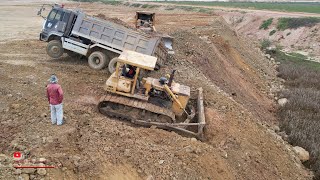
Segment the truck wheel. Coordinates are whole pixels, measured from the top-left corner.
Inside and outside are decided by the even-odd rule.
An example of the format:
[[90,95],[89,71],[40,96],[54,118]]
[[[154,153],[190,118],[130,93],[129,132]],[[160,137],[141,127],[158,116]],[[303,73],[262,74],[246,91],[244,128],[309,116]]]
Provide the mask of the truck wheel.
[[62,56],[64,51],[64,49],[63,49],[61,41],[57,40],[54,40],[50,41],[47,45],[47,46],[46,50],[48,55],[53,58],[58,58]]
[[116,66],[118,58],[116,57],[114,58],[109,62],[108,69],[110,73],[111,73],[115,72],[116,68]]
[[160,69],[160,65],[158,64],[156,64],[154,70],[158,71]]
[[88,59],[88,63],[91,68],[96,70],[100,70],[104,68],[108,63],[109,58],[103,53],[99,51],[94,51],[96,52],[91,53]]

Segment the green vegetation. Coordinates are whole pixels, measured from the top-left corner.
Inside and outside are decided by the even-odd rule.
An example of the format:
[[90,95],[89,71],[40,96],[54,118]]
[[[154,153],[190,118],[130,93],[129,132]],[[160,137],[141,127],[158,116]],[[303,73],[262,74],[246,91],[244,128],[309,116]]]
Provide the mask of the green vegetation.
[[139,7],[143,4],[136,3],[134,3],[129,5],[132,7]]
[[[287,53],[287,54],[277,49],[276,51],[277,52],[271,55],[274,56],[275,59],[281,63],[287,63],[285,64],[292,63],[295,65],[302,66],[312,70],[316,70],[320,72],[320,63],[309,61],[305,60],[307,59],[307,57],[301,54],[297,53]],[[320,89],[320,82],[319,84],[319,91]]]
[[169,10],[170,11],[175,9],[175,7],[166,7],[165,10]]
[[144,4],[140,7],[143,8],[157,8],[161,6],[159,5],[152,5],[148,4]]
[[209,13],[209,14],[213,12],[213,9],[207,8],[196,7],[186,6],[168,6],[170,7],[166,7],[165,10],[170,10],[179,9],[187,11],[197,12],[204,13]]
[[271,56],[275,58],[275,60],[280,62],[280,66],[278,68],[278,76],[284,79],[286,89],[279,93],[279,98],[287,98],[289,102],[279,108],[277,113],[280,121],[280,128],[288,134],[288,139],[289,143],[302,147],[309,151],[310,155],[310,160],[304,163],[309,168],[315,172],[315,179],[320,179],[320,132],[319,134],[320,125],[320,63],[309,61],[307,61],[305,56],[295,53],[287,54],[278,50],[271,52]]
[[214,11],[212,9],[208,8],[200,8],[199,7],[198,12],[203,13],[211,13]]
[[[279,11],[298,12],[302,12],[315,13],[320,14],[320,3],[318,2],[301,2],[297,3],[289,2],[291,3],[283,2],[279,3],[275,2],[225,2],[217,2],[185,1],[159,1],[159,3],[168,3],[186,5],[212,6],[217,6],[232,7],[236,8],[253,9],[257,9],[274,10]],[[74,0],[72,1],[89,2],[100,2],[113,5],[118,5],[124,3],[124,1],[104,0]],[[132,7],[139,7],[144,5],[137,3],[133,3],[136,5]],[[157,6],[157,5],[149,7],[145,6],[142,8],[153,8]],[[168,9],[172,10],[174,9],[170,8]]]
[[292,29],[296,29],[300,27],[305,27],[303,26],[311,27],[318,23],[320,23],[320,18],[312,17],[304,17],[302,18],[280,18],[278,19],[277,28],[279,30]]
[[118,5],[123,3],[121,1],[107,0],[74,0],[72,1],[85,2],[101,2],[107,4],[114,5]]
[[276,30],[272,30],[271,32],[270,30],[269,36],[272,36],[275,32],[276,34]]
[[176,9],[181,9],[187,11],[197,11],[197,7],[187,6],[176,6]]
[[267,39],[263,39],[260,44],[261,48],[261,50],[267,50],[265,49],[271,45],[271,41]]
[[264,20],[260,27],[258,28],[261,29],[266,29],[264,30],[268,29],[268,27],[272,24],[273,18],[269,18],[268,20]]
[[[120,4],[131,7],[140,8],[149,8],[149,9],[161,7],[163,5],[145,4],[137,3],[133,3],[122,1],[104,0],[74,0],[72,1],[89,2],[101,2],[105,4],[116,5],[120,5]],[[170,10],[179,9],[187,11],[191,11],[195,12],[206,13],[211,14],[213,11],[213,9],[209,8],[196,7],[186,6],[165,6],[165,10]]]
[[255,9],[274,10],[279,11],[298,12],[302,12],[315,13],[320,14],[320,3],[318,2],[266,2],[216,2],[218,1],[213,2],[193,1],[160,1],[163,3],[182,4],[188,5],[209,6],[215,6],[232,7],[236,8]]

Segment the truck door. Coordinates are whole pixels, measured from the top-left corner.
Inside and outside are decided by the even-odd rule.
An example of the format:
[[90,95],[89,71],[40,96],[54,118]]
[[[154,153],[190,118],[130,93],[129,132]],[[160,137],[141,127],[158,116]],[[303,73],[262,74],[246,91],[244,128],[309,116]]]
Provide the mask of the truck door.
[[72,30],[74,24],[77,17],[75,13],[71,12],[67,13],[67,12],[64,14],[63,21],[64,22],[66,23],[65,33],[64,31],[64,36],[69,36]]

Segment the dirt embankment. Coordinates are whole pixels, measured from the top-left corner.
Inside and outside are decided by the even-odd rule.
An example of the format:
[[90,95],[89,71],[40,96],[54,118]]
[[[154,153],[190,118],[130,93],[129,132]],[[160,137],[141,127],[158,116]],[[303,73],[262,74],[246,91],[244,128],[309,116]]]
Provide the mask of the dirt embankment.
[[[279,14],[275,12],[265,12],[261,13],[257,12],[233,11],[216,11],[216,13],[222,16],[227,22],[233,26],[238,33],[247,37],[253,39],[260,41],[264,39],[268,39],[274,43],[281,46],[285,50],[291,52],[299,52],[305,55],[310,56],[314,59],[320,62],[320,22],[314,26],[310,27],[301,27],[294,29],[278,30],[277,25],[278,19],[283,17],[294,18],[305,17],[298,14],[285,13]],[[258,29],[264,21],[273,17],[273,23],[266,29]],[[270,34],[271,30],[276,32],[274,34]]]
[[[268,87],[274,74],[266,59],[246,40],[238,36],[221,18],[204,14],[162,11],[157,13],[157,30],[171,34],[175,39],[174,47],[176,55],[159,71],[150,73],[150,76],[158,77],[174,69],[178,69],[175,81],[191,86],[193,91],[200,86],[204,88],[207,124],[205,134],[207,140],[203,142],[181,136],[175,133],[157,129],[137,127],[115,119],[105,117],[96,111],[95,104],[104,91],[102,87],[109,74],[105,71],[95,71],[89,68],[85,60],[64,56],[56,60],[49,58],[45,52],[46,43],[36,40],[37,36],[32,40],[7,41],[0,45],[0,91],[1,95],[0,112],[1,125],[0,137],[5,139],[0,142],[1,152],[9,157],[20,147],[32,158],[44,157],[57,168],[47,170],[45,175],[40,175],[34,172],[18,172],[13,168],[0,168],[0,179],[13,179],[23,175],[37,179],[157,179],[310,179],[310,175],[293,154],[289,146],[259,122],[274,123],[272,114],[273,107],[268,95]],[[60,127],[52,126],[49,119],[48,104],[43,90],[51,73],[56,73],[65,93],[64,108],[67,123]],[[102,14],[111,18],[116,17],[131,24],[136,9],[119,6],[109,6],[98,3],[90,4],[82,3],[83,10],[92,14],[103,10]],[[12,159],[1,163],[10,166]],[[76,5],[70,3],[69,7]]]

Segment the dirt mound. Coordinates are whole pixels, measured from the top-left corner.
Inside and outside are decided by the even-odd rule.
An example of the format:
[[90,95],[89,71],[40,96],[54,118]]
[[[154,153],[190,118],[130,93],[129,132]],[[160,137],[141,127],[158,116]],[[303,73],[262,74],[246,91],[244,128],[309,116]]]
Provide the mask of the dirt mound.
[[[160,71],[149,73],[153,77],[159,77],[174,69],[178,69],[175,81],[191,86],[193,99],[196,88],[203,87],[205,91],[206,117],[208,123],[205,131],[206,141],[202,142],[167,131],[158,129],[137,127],[115,119],[105,117],[96,111],[96,103],[101,95],[105,93],[102,87],[109,75],[106,71],[94,71],[88,67],[85,59],[73,59],[67,56],[56,59],[49,58],[45,53],[45,43],[37,40],[7,42],[0,45],[0,85],[1,99],[0,108],[1,130],[0,137],[8,138],[1,143],[1,153],[11,157],[17,146],[24,147],[23,151],[28,159],[44,157],[57,168],[47,170],[47,175],[37,175],[36,179],[44,178],[61,179],[177,179],[310,179],[308,172],[301,165],[283,141],[271,131],[256,122],[263,121],[270,122],[268,109],[272,107],[266,97],[268,77],[272,78],[272,74],[260,55],[219,19],[197,14],[184,14],[178,17],[174,12],[159,17],[159,29],[164,29],[166,33],[172,32],[175,39],[175,55]],[[45,86],[51,73],[56,73],[65,94],[64,107],[66,123],[59,127],[50,124],[48,103],[45,94]],[[95,12],[102,9],[115,16],[127,17],[129,11],[134,15],[134,10],[99,4],[84,4],[83,7]],[[0,168],[0,179],[13,179],[18,177],[16,170],[10,166],[10,160],[7,168]],[[23,173],[23,176],[35,176]]]
[[121,20],[118,18],[111,18],[106,16],[106,15],[100,13],[96,15],[93,16],[104,20],[110,21],[117,24],[121,25],[125,27],[133,30],[137,30],[137,29],[131,26],[125,22]]

